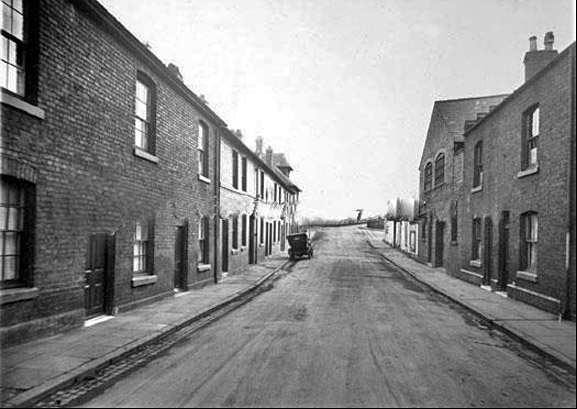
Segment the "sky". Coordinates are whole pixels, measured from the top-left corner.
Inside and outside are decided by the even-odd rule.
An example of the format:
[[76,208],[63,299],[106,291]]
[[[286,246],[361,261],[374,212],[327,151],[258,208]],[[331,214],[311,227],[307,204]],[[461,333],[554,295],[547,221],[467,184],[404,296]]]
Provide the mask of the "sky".
[[300,215],[304,217],[346,218],[356,216],[356,209],[363,208],[367,216],[385,214],[388,199],[418,195],[419,172],[418,168],[433,105],[436,100],[511,93],[523,83],[523,57],[529,46],[528,38],[535,34],[542,49],[544,33],[554,31],[555,48],[561,52],[575,40],[575,2],[571,0],[179,0],[99,0],[109,11],[166,64],[173,63],[179,67],[189,88],[198,95],[204,95],[210,106],[232,129],[242,129],[246,145],[254,149],[256,136],[263,136],[265,148],[270,145],[276,153],[285,153],[294,170],[290,178],[301,188]]

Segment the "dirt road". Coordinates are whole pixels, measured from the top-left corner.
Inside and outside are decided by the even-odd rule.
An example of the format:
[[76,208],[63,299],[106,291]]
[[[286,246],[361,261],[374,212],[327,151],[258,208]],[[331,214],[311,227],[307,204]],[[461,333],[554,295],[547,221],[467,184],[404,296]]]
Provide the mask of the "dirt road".
[[471,316],[437,295],[424,290],[421,286],[387,264],[371,250],[359,228],[325,230],[321,232],[315,248],[315,259],[296,262],[271,290],[207,328],[194,334],[164,355],[115,385],[85,405],[92,407],[410,407],[543,407],[560,406],[575,407],[575,391],[517,353],[519,346],[487,330]]

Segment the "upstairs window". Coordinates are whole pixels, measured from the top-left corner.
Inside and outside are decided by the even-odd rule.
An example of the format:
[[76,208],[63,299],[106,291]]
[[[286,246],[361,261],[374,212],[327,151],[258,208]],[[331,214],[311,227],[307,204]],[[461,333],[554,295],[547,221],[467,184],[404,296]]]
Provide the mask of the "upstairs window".
[[2,0],[2,49],[0,73],[0,81],[2,88],[12,92],[21,96],[25,96],[25,61],[26,47],[24,31],[25,26],[24,9],[24,0]]
[[431,190],[433,186],[432,187],[433,177],[433,167],[432,163],[428,163],[425,168],[424,181],[424,190],[425,192]]
[[444,183],[445,169],[445,156],[444,154],[440,154],[435,161],[435,186],[438,186]]
[[260,196],[264,201],[265,191],[265,177],[264,172],[262,169],[260,172]]
[[238,170],[239,162],[239,156],[237,151],[233,151],[232,154],[232,184],[235,189],[238,189],[239,185],[239,168]]
[[203,122],[199,122],[198,135],[198,171],[201,176],[208,178],[209,176],[209,157],[208,153],[209,149],[209,129],[207,125]]
[[481,226],[482,228],[481,218],[476,218],[473,220],[472,231],[472,254],[471,259],[476,261],[480,261],[482,256],[481,251],[482,253],[482,233]]
[[247,192],[247,176],[248,178],[247,171],[248,171],[247,166],[247,159],[246,157],[242,157],[241,162],[241,187],[242,191]]
[[135,116],[135,146],[140,149],[149,153],[154,154],[154,144],[155,96],[155,90],[152,82],[142,74],[139,74],[136,83]]
[[473,187],[479,187],[483,185],[483,142],[479,141],[474,148],[474,164],[473,183]]
[[538,106],[532,108],[524,114],[524,124],[522,129],[523,135],[523,148],[522,150],[524,154],[523,163],[523,168],[525,169],[537,166],[538,162],[538,144],[540,129],[540,110]]
[[537,256],[538,234],[538,214],[534,212],[529,212],[521,215],[521,236],[522,240],[521,245],[521,269],[524,271],[536,273],[537,271]]

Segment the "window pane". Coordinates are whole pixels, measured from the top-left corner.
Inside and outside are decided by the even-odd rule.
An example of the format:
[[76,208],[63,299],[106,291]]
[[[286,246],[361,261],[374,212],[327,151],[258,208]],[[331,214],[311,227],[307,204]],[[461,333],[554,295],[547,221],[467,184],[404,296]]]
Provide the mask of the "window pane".
[[21,13],[23,13],[23,1],[21,0],[12,0],[12,8]]
[[148,120],[148,109],[147,104],[137,99],[136,104],[136,115],[140,118],[146,120]]
[[21,229],[21,213],[20,209],[12,207],[13,208],[9,208],[8,213],[8,224],[7,229],[11,231],[17,231]]
[[17,233],[5,233],[4,254],[5,256],[18,255],[19,253],[19,238]]
[[531,135],[532,136],[540,135],[539,134],[539,125],[540,120],[539,115],[540,117],[540,112],[539,108],[536,108],[531,117],[532,118]]
[[17,278],[17,273],[18,261],[17,257],[4,257],[4,266],[3,277],[1,277],[5,280],[13,280]]
[[137,100],[139,100],[142,102],[147,103],[148,101],[148,94],[149,92],[147,87],[142,83],[138,81],[137,80],[136,87],[136,94]]
[[2,22],[2,29],[10,33],[11,33],[11,19],[12,11],[9,6],[7,6],[4,2],[2,5],[2,13],[3,17]]
[[140,271],[140,268],[139,257],[134,257],[133,260],[133,271],[135,272]]
[[19,13],[15,12],[13,12],[12,17],[13,17],[12,26],[12,34],[16,37],[21,40],[23,40],[24,36],[23,35],[23,15]]
[[538,219],[536,215],[532,215],[530,219],[531,223],[531,241],[536,243],[538,240]]
[[16,67],[9,65],[7,65],[7,74],[6,83],[5,85],[7,89],[13,92],[18,93],[18,76]]

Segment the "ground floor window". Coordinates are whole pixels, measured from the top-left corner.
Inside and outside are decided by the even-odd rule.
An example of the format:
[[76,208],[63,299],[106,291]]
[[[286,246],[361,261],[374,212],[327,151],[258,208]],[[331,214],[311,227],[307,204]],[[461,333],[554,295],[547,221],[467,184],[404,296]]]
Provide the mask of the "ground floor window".
[[471,259],[477,261],[481,261],[482,243],[481,218],[476,218],[473,220],[472,231],[472,254]]
[[521,236],[522,240],[521,247],[521,269],[530,272],[537,272],[537,257],[538,235],[538,215],[534,212],[529,212],[521,215]]
[[152,260],[153,256],[153,244],[154,221],[150,221],[142,219],[136,221],[134,225],[133,248],[133,271],[134,275],[152,274],[153,272]]
[[209,217],[202,217],[198,224],[199,230],[199,263],[204,264],[209,264]]
[[22,253],[22,240],[24,232],[24,213],[25,209],[24,196],[24,188],[16,179],[10,178],[2,178],[1,183],[0,202],[0,275],[2,286],[16,285],[23,280]]

